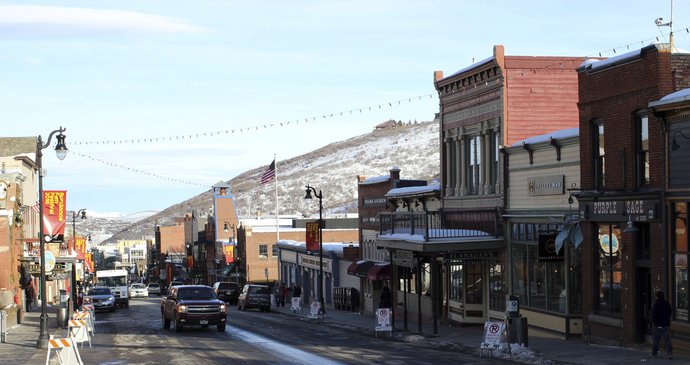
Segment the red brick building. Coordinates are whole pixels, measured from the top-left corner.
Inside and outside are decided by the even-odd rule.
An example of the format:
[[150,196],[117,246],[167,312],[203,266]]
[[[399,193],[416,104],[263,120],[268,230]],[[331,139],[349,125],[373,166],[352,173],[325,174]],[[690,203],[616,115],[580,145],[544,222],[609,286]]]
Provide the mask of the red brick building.
[[666,185],[666,165],[665,152],[667,148],[666,125],[648,108],[649,104],[687,84],[688,62],[690,55],[673,53],[667,44],[656,44],[604,61],[588,61],[578,68],[579,82],[579,117],[581,148],[581,190],[578,195],[584,241],[582,245],[582,302],[585,336],[594,341],[610,340],[631,344],[648,341],[652,330],[648,316],[655,293],[660,290],[669,293],[674,259],[669,248],[668,214],[673,214],[664,203],[664,192]]

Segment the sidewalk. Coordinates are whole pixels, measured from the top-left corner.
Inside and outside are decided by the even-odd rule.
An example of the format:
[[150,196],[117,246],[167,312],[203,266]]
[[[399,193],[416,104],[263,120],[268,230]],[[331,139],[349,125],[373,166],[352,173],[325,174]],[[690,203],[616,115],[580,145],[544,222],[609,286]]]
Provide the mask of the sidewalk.
[[[47,352],[47,349],[40,349],[36,348],[38,338],[40,331],[40,326],[41,306],[33,308],[31,312],[25,313],[21,323],[17,325],[12,326],[6,335],[5,343],[0,343],[0,361],[4,364],[24,364],[29,365],[44,364]],[[56,316],[57,308],[49,305],[47,312],[49,316],[48,321],[48,331],[50,335],[54,335],[56,338],[65,337],[67,330],[58,328]]]
[[[511,345],[512,355],[506,351],[494,351],[492,356],[521,363],[532,364],[594,364],[613,365],[643,362],[652,364],[669,362],[661,351],[657,359],[651,358],[651,344],[642,344],[637,348],[588,344],[578,337],[565,340],[545,332],[529,328],[528,337],[528,348],[515,344]],[[479,348],[483,335],[483,325],[475,325],[443,324],[439,321],[437,325],[437,334],[433,335],[433,324],[431,320],[422,322],[422,334],[418,333],[418,324],[416,314],[408,313],[407,331],[404,330],[404,321],[400,314],[396,314],[392,335],[395,340],[426,345],[433,347],[449,349],[480,356]],[[336,309],[327,305],[324,324],[357,330],[374,336],[375,319],[373,314],[364,314]],[[273,308],[272,310],[286,315],[297,316],[306,321],[309,310],[308,306],[303,307],[303,311],[294,314],[287,302],[285,307]],[[676,349],[671,363],[690,364],[690,354]],[[387,332],[380,332],[378,337],[389,336]],[[486,351],[481,355],[490,356]]]

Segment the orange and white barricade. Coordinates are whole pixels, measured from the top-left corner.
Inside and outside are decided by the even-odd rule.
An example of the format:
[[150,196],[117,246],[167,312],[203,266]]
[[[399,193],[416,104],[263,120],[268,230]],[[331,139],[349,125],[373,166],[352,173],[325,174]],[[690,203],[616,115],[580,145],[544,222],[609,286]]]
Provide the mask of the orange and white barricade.
[[91,342],[90,334],[88,329],[87,320],[85,319],[74,319],[68,321],[68,337],[72,338],[75,343],[81,343],[83,348],[83,342],[88,342],[90,347],[92,347]]
[[95,325],[95,315],[93,310],[92,310],[84,309],[86,310],[74,312],[73,319],[80,320],[86,320],[87,322],[88,331],[93,335],[95,332],[94,327],[95,329],[94,323]]
[[49,365],[50,362],[51,352],[55,352],[60,365],[83,365],[78,349],[73,340],[73,338],[59,338],[57,339],[49,339],[45,365]]

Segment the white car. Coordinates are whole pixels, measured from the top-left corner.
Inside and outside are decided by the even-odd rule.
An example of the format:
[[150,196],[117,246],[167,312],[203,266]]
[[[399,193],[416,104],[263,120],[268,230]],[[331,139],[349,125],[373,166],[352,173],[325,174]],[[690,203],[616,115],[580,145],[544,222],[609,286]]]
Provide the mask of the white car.
[[142,283],[135,283],[130,285],[129,292],[129,296],[130,298],[141,297],[148,297],[149,294],[148,289],[146,285]]
[[149,283],[147,289],[148,287],[148,291],[149,295],[155,294],[160,296],[161,295],[161,291],[160,284],[156,283]]

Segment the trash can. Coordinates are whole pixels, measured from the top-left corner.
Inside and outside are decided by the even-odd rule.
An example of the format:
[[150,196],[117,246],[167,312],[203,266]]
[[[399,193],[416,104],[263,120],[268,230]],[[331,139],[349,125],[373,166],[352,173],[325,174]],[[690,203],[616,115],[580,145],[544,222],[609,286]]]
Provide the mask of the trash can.
[[61,289],[59,297],[59,306],[57,309],[57,317],[56,315],[57,323],[58,328],[67,328],[68,320],[69,296],[65,289]]
[[8,328],[7,323],[7,316],[8,318],[6,311],[2,310],[0,310],[0,342],[5,344],[6,340],[6,332]]

